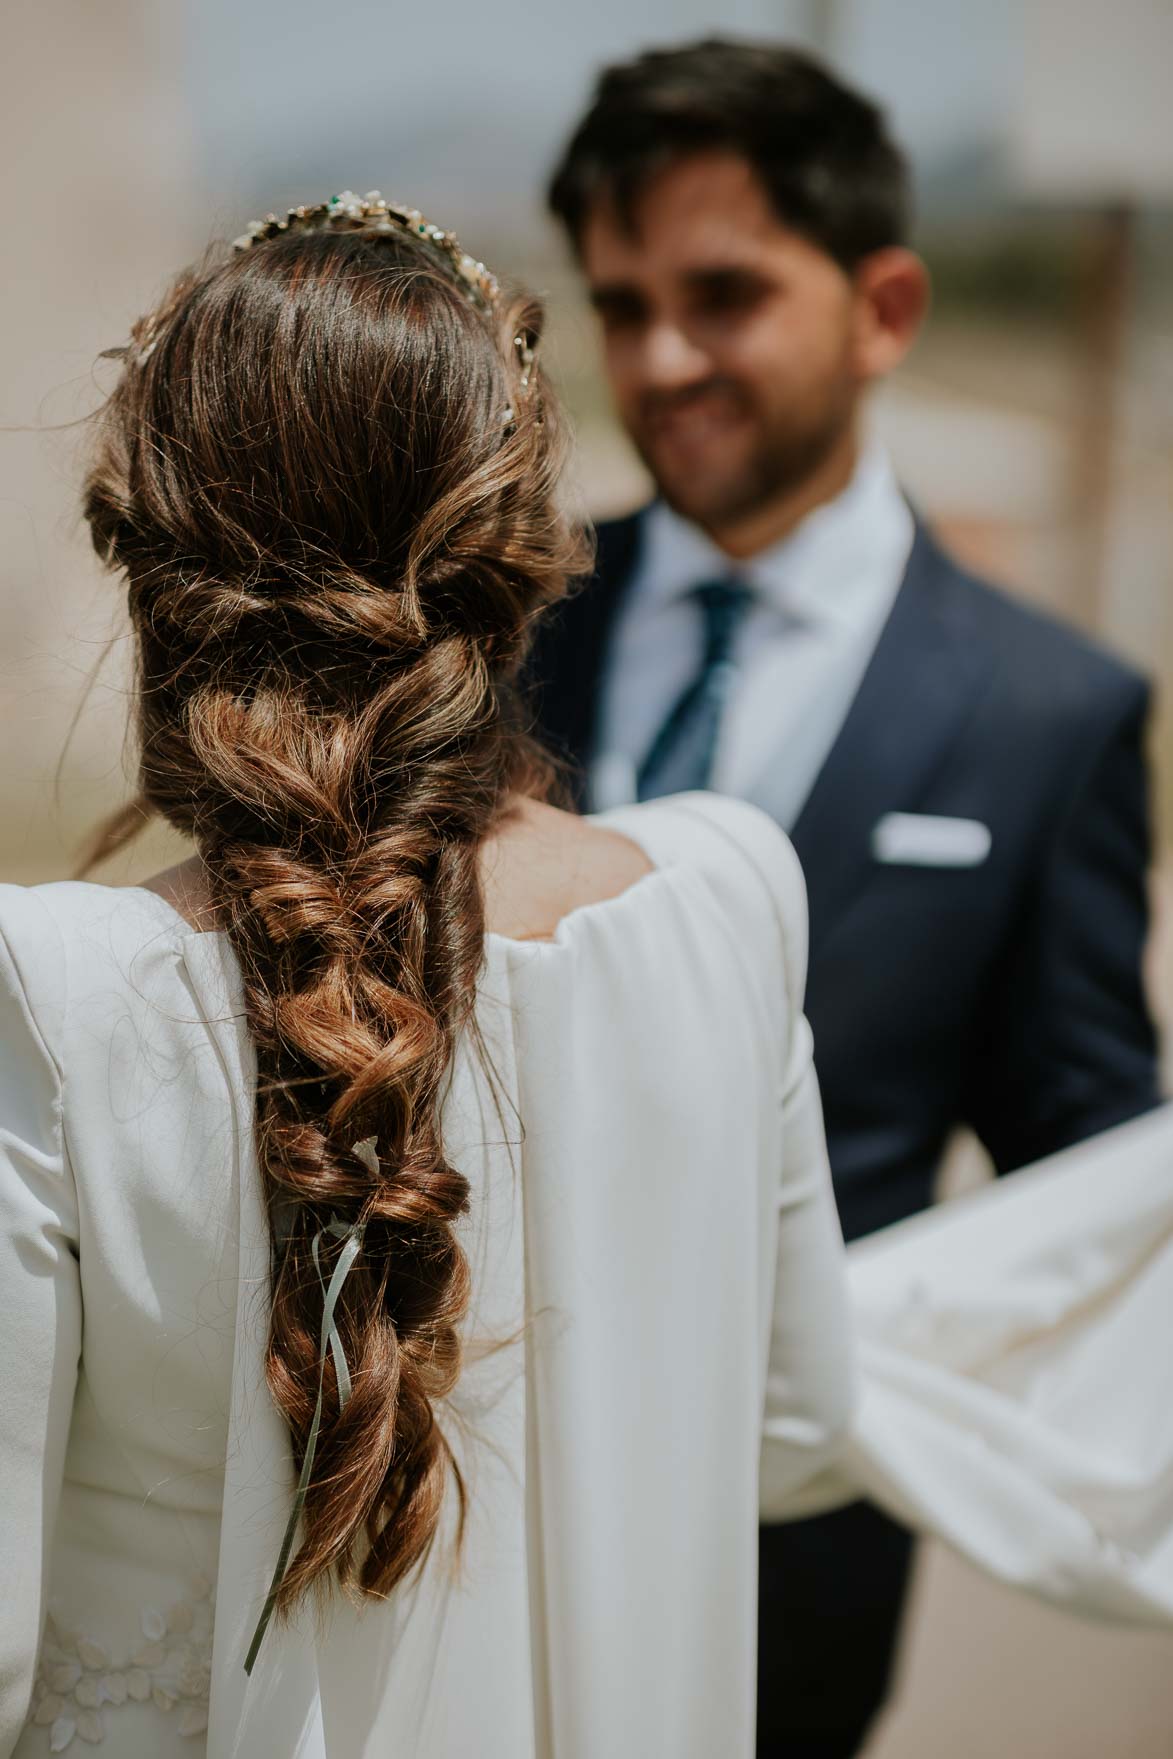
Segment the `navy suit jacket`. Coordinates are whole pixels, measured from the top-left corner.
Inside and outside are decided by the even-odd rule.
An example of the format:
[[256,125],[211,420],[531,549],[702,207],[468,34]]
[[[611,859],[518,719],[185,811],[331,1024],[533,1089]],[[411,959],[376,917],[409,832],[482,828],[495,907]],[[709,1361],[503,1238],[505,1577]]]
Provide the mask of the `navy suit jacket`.
[[[791,834],[808,882],[811,922],[807,1008],[824,1102],[830,1156],[845,1233],[850,1239],[927,1205],[945,1142],[956,1124],[971,1124],[1001,1173],[1098,1132],[1158,1104],[1156,1044],[1141,982],[1149,840],[1143,739],[1150,693],[1142,677],[1077,634],[961,570],[919,526],[905,577],[853,706]],[[538,728],[580,777],[592,754],[610,632],[637,563],[640,516],[601,525],[596,579],[553,611],[538,634],[532,665]],[[992,833],[989,855],[979,866],[948,868],[881,864],[872,850],[876,821],[891,811],[977,819]]]

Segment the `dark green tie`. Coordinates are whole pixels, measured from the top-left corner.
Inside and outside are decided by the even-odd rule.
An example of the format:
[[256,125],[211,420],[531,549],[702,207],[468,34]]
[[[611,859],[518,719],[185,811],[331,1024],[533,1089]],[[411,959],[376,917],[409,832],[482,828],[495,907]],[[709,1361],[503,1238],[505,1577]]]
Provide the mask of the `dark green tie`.
[[637,772],[638,799],[642,800],[708,787],[723,713],[735,674],[732,653],[736,635],[753,596],[749,588],[735,578],[704,583],[688,595],[698,605],[704,620],[704,642],[701,669],[674,704],[655,737]]

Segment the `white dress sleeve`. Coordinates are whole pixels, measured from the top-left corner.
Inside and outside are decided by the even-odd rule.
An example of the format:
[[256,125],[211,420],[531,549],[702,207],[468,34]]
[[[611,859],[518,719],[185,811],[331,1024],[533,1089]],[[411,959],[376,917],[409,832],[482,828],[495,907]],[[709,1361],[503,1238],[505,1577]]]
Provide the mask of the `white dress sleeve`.
[[824,1472],[792,1487],[770,1512],[796,1519],[867,1496],[909,1527],[935,1535],[996,1579],[1075,1613],[1109,1623],[1173,1627],[1173,1349],[1173,1107],[1167,1107],[953,1203],[931,1210],[853,1244],[848,1259],[861,1392],[846,1444]]
[[760,1512],[765,1521],[799,1519],[866,1497],[913,1529],[937,1536],[993,1577],[1073,1612],[1107,1622],[1173,1628],[1173,1287],[1173,1104],[953,1203],[937,1207],[855,1243],[844,1254],[832,1197],[809,1031],[801,1018],[806,938],[802,879],[792,850],[775,826],[751,806],[713,796],[688,796],[662,803],[662,811],[704,820],[738,846],[770,893],[781,938],[790,1021],[780,1144],[776,1257],[760,1477]]
[[28,1713],[48,1586],[47,1578],[80,1352],[82,1314],[77,1250],[78,1229],[76,1195],[64,1148],[61,1073],[28,993],[53,990],[63,969],[55,926],[29,894],[5,887],[0,912],[0,1318],[4,1345],[0,1361],[0,1542],[4,1582],[0,1606],[0,1756],[11,1754]]
[[820,1098],[813,1064],[810,1031],[804,1018],[797,1021],[783,1098],[783,1159],[778,1195],[779,1212],[775,1288],[767,1376],[760,1483],[760,1516],[763,1522],[781,1518],[795,1492],[838,1455],[851,1422],[855,1401],[854,1351],[843,1242],[830,1179]]
[[856,1403],[853,1332],[844,1248],[831,1179],[810,1028],[803,1013],[807,958],[808,918],[805,882],[794,848],[776,823],[752,804],[710,794],[679,796],[664,809],[702,819],[728,839],[755,871],[769,899],[781,947],[786,1012],[786,1054],[781,1079],[782,1132],[777,1191],[777,1231],[760,1462],[759,1511],[762,1521],[791,1518],[808,1482],[824,1479],[845,1445]]
[[771,824],[763,829],[774,845],[759,862],[774,897],[782,939],[790,1017],[788,1053],[782,1085],[782,1151],[779,1183],[776,1267],[763,1425],[760,1485],[760,1517],[766,1522],[784,1515],[796,1492],[834,1459],[842,1447],[852,1419],[856,1394],[852,1325],[843,1242],[831,1179],[810,1028],[802,1011],[806,975],[807,911],[804,879],[790,843]]
[[993,1576],[1089,1618],[1169,1628],[1173,1623],[1173,1134],[1173,1107],[1166,1107],[1015,1174],[965,1199],[912,1218],[852,1246],[849,1265],[865,1388],[838,1491],[869,1494],[906,1523],[936,1534]]

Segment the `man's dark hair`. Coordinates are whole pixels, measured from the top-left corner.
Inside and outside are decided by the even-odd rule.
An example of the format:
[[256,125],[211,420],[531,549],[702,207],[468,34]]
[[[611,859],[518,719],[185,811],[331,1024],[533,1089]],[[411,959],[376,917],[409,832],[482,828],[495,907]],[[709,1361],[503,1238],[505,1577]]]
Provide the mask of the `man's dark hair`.
[[592,105],[567,146],[549,187],[549,205],[578,248],[589,211],[600,198],[613,203],[622,225],[633,226],[636,205],[648,182],[667,165],[699,153],[730,150],[747,160],[767,190],[779,219],[850,271],[870,251],[907,242],[911,204],[908,167],[877,106],[843,84],[813,58],[791,48],[711,37],[695,44],[650,52],[602,71]]

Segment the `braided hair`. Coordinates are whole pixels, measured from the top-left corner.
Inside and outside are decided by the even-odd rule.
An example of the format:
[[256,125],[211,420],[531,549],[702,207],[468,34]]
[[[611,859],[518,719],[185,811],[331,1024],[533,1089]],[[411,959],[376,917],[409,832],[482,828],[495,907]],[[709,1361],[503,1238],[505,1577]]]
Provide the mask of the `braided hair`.
[[[548,391],[516,337],[536,338],[541,314],[531,300],[481,309],[422,242],[363,229],[289,232],[184,274],[145,321],[106,408],[85,492],[85,511],[100,557],[125,575],[137,655],[140,800],[107,831],[105,854],[145,815],[159,814],[193,839],[207,874],[213,914],[238,958],[257,1064],[255,1147],[277,1239],[266,1372],[301,1463],[318,1391],[321,1292],[310,1246],[332,1218],[363,1226],[363,1245],[336,1312],[353,1394],[340,1410],[332,1364],[299,1548],[279,1590],[282,1610],[330,1579],[384,1595],[426,1554],[457,1467],[436,1414],[458,1377],[470,1272],[453,1226],[469,1202],[468,1182],[445,1157],[438,1106],[457,1037],[470,1020],[484,947],[477,849],[515,796],[545,791],[550,769],[526,735],[517,684],[534,620],[583,563],[578,540],[555,503],[561,428]],[[352,1151],[366,1137],[378,1141],[373,1160]]]

